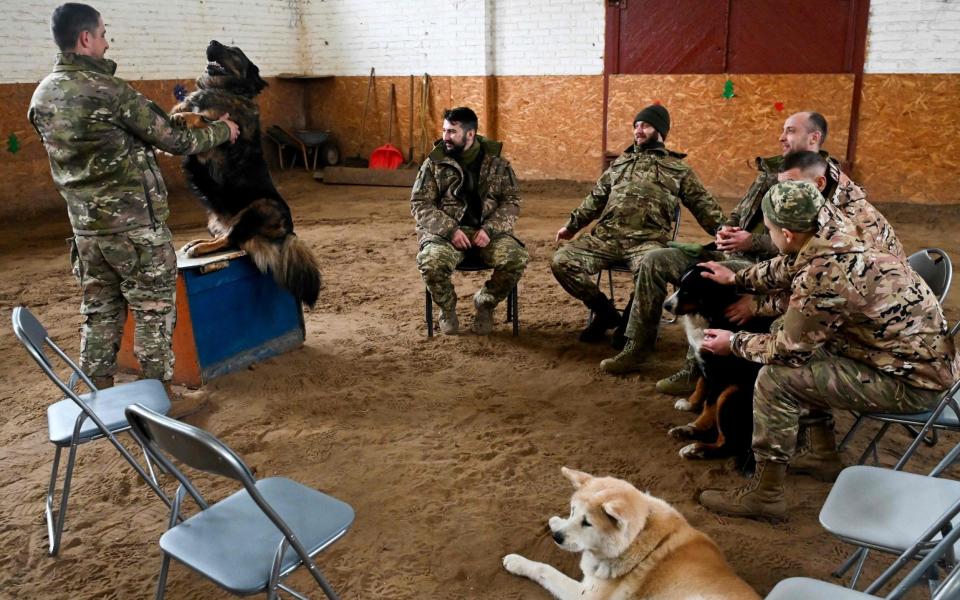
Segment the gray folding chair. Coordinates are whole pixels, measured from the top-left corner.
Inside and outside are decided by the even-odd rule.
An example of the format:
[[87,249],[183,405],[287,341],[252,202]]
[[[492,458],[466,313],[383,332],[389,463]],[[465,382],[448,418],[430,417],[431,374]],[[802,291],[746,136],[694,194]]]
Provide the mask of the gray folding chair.
[[[276,598],[280,589],[300,599],[306,598],[281,582],[300,565],[305,565],[328,598],[335,600],[337,596],[320,572],[312,558],[345,534],[354,519],[354,512],[349,504],[288,479],[279,477],[256,480],[248,467],[232,450],[208,432],[162,415],[142,406],[127,407],[126,414],[133,434],[157,463],[180,482],[172,504],[168,528],[159,541],[163,556],[156,594],[158,600],[163,599],[171,557],[231,592],[243,596],[266,591],[268,599]],[[173,462],[171,458],[194,469],[240,481],[244,488],[217,503],[209,504],[186,475]],[[186,494],[190,495],[202,510],[179,523],[180,509]]]
[[927,248],[914,253],[908,258],[908,262],[911,267],[928,285],[938,298],[939,302],[943,304],[950,289],[952,278],[952,263],[946,252],[938,248]]
[[[831,490],[820,512],[820,523],[830,533],[846,542],[860,547],[833,575],[840,578],[856,564],[850,583],[851,588],[855,587],[870,549],[897,555],[907,549],[933,521],[933,515],[940,515],[960,499],[960,482],[940,476],[960,458],[960,444],[957,444],[927,476],[901,471],[903,458],[894,470],[869,466],[853,466],[843,470]],[[951,564],[956,562],[952,548],[945,552],[945,557]],[[926,546],[919,547],[918,552],[923,553],[939,540],[934,540]],[[943,524],[947,529],[952,526],[949,520]]]
[[[45,505],[45,512],[49,541],[49,555],[57,555],[64,526],[77,448],[81,444],[104,438],[108,439],[137,473],[169,507],[170,501],[158,486],[149,457],[145,454],[147,470],[145,470],[114,435],[130,429],[123,412],[129,404],[140,403],[160,413],[168,413],[171,404],[161,382],[156,380],[142,380],[99,390],[66,353],[51,340],[45,328],[25,306],[14,307],[12,315],[13,332],[50,380],[67,396],[47,408],[49,440],[55,445],[55,453]],[[59,509],[54,511],[54,500],[61,453],[64,447],[69,447],[68,457]],[[63,361],[73,373],[68,383],[62,380],[44,349],[45,345]],[[80,395],[73,390],[76,381],[82,381],[91,391]]]
[[[944,430],[960,432],[960,402],[957,401],[959,379],[954,385],[945,392],[936,408],[932,411],[908,414],[884,413],[856,413],[856,420],[838,445],[839,451],[844,448],[866,419],[878,420],[882,425],[858,459],[858,464],[864,464],[871,454],[877,463],[879,442],[887,432],[891,425],[898,424],[904,426],[915,438],[904,456],[909,458],[921,441],[930,447],[937,443],[939,431]],[[957,342],[960,329],[960,321],[958,321],[948,334]],[[918,435],[917,428],[921,428],[923,433]]]
[[[900,600],[916,585],[925,579],[929,582],[932,600],[956,600],[960,595],[960,570],[952,560],[953,549],[960,539],[960,527],[951,527],[951,523],[960,512],[960,498],[956,498],[883,573],[862,592],[811,578],[790,578],[782,581],[766,596],[766,600],[856,600],[884,598],[888,600]],[[928,549],[918,564],[885,596],[875,595],[907,564],[923,552]],[[950,570],[949,574],[941,581],[938,576],[940,566]],[[942,538],[931,547],[936,537],[942,534]],[[861,469],[873,467],[851,467],[851,469]]]

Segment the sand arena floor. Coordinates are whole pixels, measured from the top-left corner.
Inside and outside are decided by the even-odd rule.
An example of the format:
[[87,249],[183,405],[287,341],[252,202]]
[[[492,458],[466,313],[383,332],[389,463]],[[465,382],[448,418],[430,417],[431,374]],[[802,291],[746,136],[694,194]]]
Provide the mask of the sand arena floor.
[[[737,572],[763,594],[784,577],[802,575],[825,578],[850,549],[821,530],[816,515],[830,485],[797,476],[788,481],[791,518],[780,526],[720,517],[703,510],[694,500],[698,488],[742,484],[724,461],[685,462],[676,455],[681,445],[665,435],[668,427],[691,419],[672,408],[673,399],[654,392],[654,382],[680,366],[684,342],[680,326],[664,326],[658,354],[645,371],[624,379],[602,375],[597,366],[613,349],[576,342],[586,311],[558,287],[549,270],[554,234],[589,186],[569,184],[527,184],[518,231],[533,257],[520,287],[521,335],[515,339],[501,322],[493,335],[425,338],[423,288],[413,259],[416,248],[406,189],[322,186],[299,171],[286,171],[276,179],[293,210],[297,230],[319,256],[326,285],[317,308],[306,313],[307,340],[303,348],[214,381],[202,389],[209,407],[187,421],[210,430],[236,450],[260,476],[284,475],[349,501],[358,513],[353,529],[317,561],[343,599],[473,598],[514,600],[550,597],[532,582],[511,576],[501,568],[500,558],[511,551],[551,563],[579,578],[576,559],[554,547],[545,530],[548,516],[566,513],[570,487],[558,470],[563,465],[624,478],[675,505],[691,523],[716,539]],[[0,284],[0,362],[3,366],[0,396],[7,413],[0,430],[0,598],[151,598],[161,558],[157,541],[165,527],[166,511],[106,442],[81,447],[62,549],[57,559],[47,557],[42,505],[53,451],[46,437],[45,406],[57,396],[9,330],[10,310],[21,303],[30,307],[73,356],[79,351],[79,290],[70,274],[64,238],[70,234],[65,215],[57,214],[38,222],[0,225],[0,258],[5,276]],[[960,260],[957,208],[884,206],[908,251],[938,245]],[[177,244],[203,235],[204,216],[183,189],[175,191],[172,224]],[[220,598],[229,596],[177,564],[171,569],[168,598]],[[472,295],[481,275],[456,276],[462,325],[469,326]],[[227,481],[202,478],[208,497],[219,498],[233,489]],[[681,240],[707,239],[685,211]],[[924,449],[915,469],[927,468],[946,451]],[[298,572],[290,583],[319,598],[309,576]],[[954,289],[946,309],[951,321],[960,316],[960,291]],[[619,301],[628,295],[629,278],[617,277]],[[863,444],[863,434],[844,458],[854,460]],[[894,435],[886,448],[899,447],[904,438]]]

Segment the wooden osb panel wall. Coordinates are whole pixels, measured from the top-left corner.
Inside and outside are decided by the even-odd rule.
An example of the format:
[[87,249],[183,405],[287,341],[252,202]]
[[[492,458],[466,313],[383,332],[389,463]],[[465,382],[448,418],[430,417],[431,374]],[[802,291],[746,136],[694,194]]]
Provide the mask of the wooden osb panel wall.
[[592,180],[598,176],[601,163],[602,115],[602,78],[598,76],[546,76],[542,77],[496,77],[497,136],[505,142],[505,153],[521,177],[531,179],[557,179]]
[[[0,151],[0,185],[3,201],[0,205],[0,219],[22,220],[63,209],[63,201],[52,183],[47,156],[38,136],[27,119],[27,111],[36,83],[0,85],[0,93],[5,100],[0,106],[0,137],[4,143]],[[268,78],[269,86],[258,99],[261,109],[261,117],[264,128],[275,123],[292,129],[303,128],[305,124],[303,86],[298,82]],[[177,103],[173,91],[178,83],[190,91],[196,88],[194,80],[179,80],[137,81],[131,82],[139,91],[167,110]],[[180,159],[161,157],[160,162],[165,180],[172,192],[183,191],[183,179],[180,173]],[[7,138],[14,133],[22,146],[17,153],[7,152]],[[270,158],[274,157],[276,149],[267,141],[264,148]]]
[[727,100],[722,95],[728,75],[619,75],[610,77],[607,151],[619,153],[632,143],[632,121],[638,110],[657,100],[670,110],[671,130],[667,142],[668,147],[688,154],[688,161],[711,192],[722,197],[740,197],[755,177],[753,159],[758,155],[767,156],[781,153],[778,140],[784,119],[795,111],[815,110],[823,114],[828,121],[830,129],[825,149],[841,159],[846,153],[853,79],[852,75],[736,75],[728,77],[733,81],[735,97]]
[[[368,158],[375,148],[388,143],[390,86],[394,86],[395,100],[391,141],[406,156],[411,143],[410,130],[410,78],[406,76],[376,76],[370,97],[365,126],[362,121],[369,77],[337,77],[312,81],[306,87],[306,115],[309,129],[329,130],[336,136],[343,156],[360,156]],[[444,109],[464,105],[473,108],[479,116],[481,134],[485,133],[488,122],[491,118],[487,111],[486,98],[488,94],[486,77],[430,77],[426,107],[422,104],[423,75],[414,76],[413,107],[413,142],[415,159],[420,161],[440,136],[441,116]]]
[[960,75],[908,74],[867,74],[864,79],[855,173],[858,180],[863,182],[871,198],[880,201],[902,201],[935,204],[960,203],[960,108],[956,105],[960,94]]

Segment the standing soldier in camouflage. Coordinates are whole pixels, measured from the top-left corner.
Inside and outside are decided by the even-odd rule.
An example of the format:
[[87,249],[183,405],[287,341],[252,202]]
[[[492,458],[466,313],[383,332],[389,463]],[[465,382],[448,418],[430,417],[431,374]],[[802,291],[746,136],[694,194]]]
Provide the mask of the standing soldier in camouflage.
[[422,165],[411,194],[411,212],[415,219],[420,251],[417,256],[417,264],[431,296],[440,308],[440,331],[446,335],[455,335],[460,330],[456,310],[457,297],[451,278],[456,267],[471,253],[494,271],[474,297],[475,317],[472,328],[475,333],[487,336],[493,329],[493,310],[509,293],[519,280],[529,259],[528,253],[513,232],[520,210],[519,188],[516,177],[508,161],[500,156],[502,143],[477,135],[478,120],[474,111],[466,107],[458,107],[444,112],[443,135]]
[[[847,228],[817,222],[824,200],[813,184],[793,181],[776,184],[763,198],[762,211],[773,241],[781,252],[794,258],[795,274],[789,282],[770,280],[759,276],[763,262],[736,273],[718,263],[704,263],[712,272],[703,276],[748,292],[760,293],[789,286],[792,294],[781,324],[768,334],[707,330],[702,349],[721,355],[731,354],[763,365],[755,385],[753,448],[758,467],[752,483],[732,491],[708,490],[701,493],[700,502],[709,509],[722,514],[780,520],[786,517],[784,483],[788,465],[794,457],[801,414],[806,410],[825,411],[836,408],[861,412],[915,413],[931,409],[960,372],[960,360],[939,303],[925,282],[897,256],[874,249],[847,232]],[[833,479],[842,467],[832,433],[819,425],[824,452],[805,454],[802,464],[791,464],[791,469],[823,479]]]
[[136,321],[134,350],[146,378],[161,379],[169,390],[174,360],[170,342],[175,319],[176,256],[165,221],[169,213],[166,189],[152,148],[178,154],[197,153],[236,139],[238,128],[226,115],[207,129],[175,130],[164,111],[114,75],[117,64],[103,56],[109,46],[103,21],[98,11],[84,4],[65,3],[54,10],[51,21],[52,34],[60,50],[52,73],[41,82],[32,98],[28,115],[48,152],[53,180],[66,202],[74,236],[70,241],[73,272],[82,287],[81,367],[98,388],[111,387],[128,304]]
[[[670,129],[669,113],[662,105],[651,105],[640,111],[633,121],[635,143],[610,165],[600,178],[595,187],[556,235],[556,242],[568,240],[593,220],[598,220],[590,233],[560,247],[554,255],[551,266],[555,276],[564,289],[587,306],[593,313],[593,319],[580,335],[581,342],[603,341],[607,331],[620,325],[620,317],[611,300],[604,295],[592,278],[595,274],[613,264],[625,263],[634,274],[638,273],[647,254],[662,249],[671,238],[674,216],[678,203],[683,203],[707,232],[713,235],[724,221],[722,209],[703,186],[694,171],[682,160],[686,155],[666,149],[664,142]],[[629,340],[623,352],[638,357],[652,350],[654,339]]]
[[[698,254],[676,248],[669,248],[651,253],[642,264],[638,276],[630,328],[634,335],[655,339],[660,319],[661,306],[666,296],[667,284],[676,285],[684,273],[696,264],[705,260],[725,260],[724,264],[735,271],[776,256],[777,251],[764,225],[760,207],[762,197],[778,180],[778,171],[788,154],[807,151],[818,153],[826,160],[830,156],[820,149],[827,138],[827,121],[817,112],[797,112],[786,119],[778,140],[782,153],[777,155],[755,160],[758,175],[716,235],[715,244],[718,253],[703,251]],[[691,393],[700,374],[692,348],[684,365],[678,372],[657,382],[656,389],[662,393],[683,395]],[[627,356],[616,364],[622,367],[622,372],[628,372],[634,365]],[[823,193],[828,196],[836,187],[836,180],[828,182],[831,187]]]

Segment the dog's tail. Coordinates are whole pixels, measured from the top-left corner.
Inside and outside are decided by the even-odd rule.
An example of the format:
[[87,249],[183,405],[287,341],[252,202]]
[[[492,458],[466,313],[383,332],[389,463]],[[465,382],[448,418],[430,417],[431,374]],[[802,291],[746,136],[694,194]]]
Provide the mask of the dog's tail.
[[270,272],[278,284],[292,293],[298,301],[312,308],[316,304],[322,284],[321,274],[315,257],[306,244],[294,234],[290,234],[280,243],[274,243],[258,236],[247,241],[242,246],[251,257],[261,272]]

